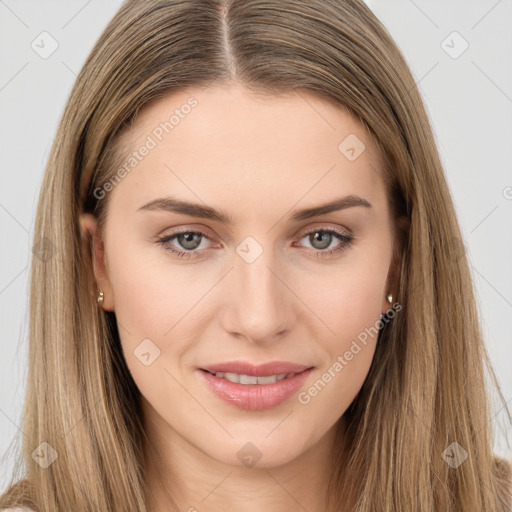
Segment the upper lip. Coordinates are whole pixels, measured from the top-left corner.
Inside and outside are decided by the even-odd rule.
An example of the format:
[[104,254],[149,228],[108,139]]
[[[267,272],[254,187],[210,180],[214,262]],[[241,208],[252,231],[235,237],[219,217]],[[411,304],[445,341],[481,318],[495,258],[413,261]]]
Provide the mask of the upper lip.
[[289,362],[279,361],[270,362],[258,365],[253,364],[245,361],[230,361],[201,367],[200,369],[214,373],[221,372],[227,372],[252,376],[268,376],[280,374],[294,373],[298,373],[313,367],[306,365],[298,364]]

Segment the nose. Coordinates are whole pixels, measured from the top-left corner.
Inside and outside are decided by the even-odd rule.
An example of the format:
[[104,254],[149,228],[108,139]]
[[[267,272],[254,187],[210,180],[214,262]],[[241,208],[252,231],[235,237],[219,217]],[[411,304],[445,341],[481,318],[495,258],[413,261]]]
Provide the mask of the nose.
[[287,282],[290,278],[283,263],[279,264],[271,249],[265,249],[256,260],[250,262],[234,253],[233,268],[225,282],[227,301],[222,320],[223,328],[233,336],[244,337],[255,343],[266,343],[276,341],[288,331],[295,322],[296,316],[294,312],[294,296]]

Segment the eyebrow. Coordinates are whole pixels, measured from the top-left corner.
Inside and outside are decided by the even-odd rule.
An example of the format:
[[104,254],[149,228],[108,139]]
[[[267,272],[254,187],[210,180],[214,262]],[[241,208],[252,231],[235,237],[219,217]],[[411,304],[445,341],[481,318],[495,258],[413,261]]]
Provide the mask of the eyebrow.
[[[137,211],[166,211],[216,221],[223,224],[229,225],[233,224],[232,218],[222,210],[217,210],[211,207],[195,203],[179,200],[172,197],[165,197],[152,200],[140,207]],[[294,221],[299,221],[311,218],[317,216],[349,208],[361,206],[367,208],[372,208],[372,206],[367,200],[355,195],[349,195],[344,197],[338,198],[321,205],[296,211],[290,218]]]

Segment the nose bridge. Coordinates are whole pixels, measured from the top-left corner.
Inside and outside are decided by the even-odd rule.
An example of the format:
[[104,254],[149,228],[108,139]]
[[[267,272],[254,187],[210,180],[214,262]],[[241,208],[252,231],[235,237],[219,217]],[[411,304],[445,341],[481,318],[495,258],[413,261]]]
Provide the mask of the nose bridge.
[[248,237],[236,248],[229,292],[229,319],[225,327],[229,331],[243,335],[254,341],[270,339],[274,335],[286,330],[290,326],[291,314],[290,293],[280,280],[286,281],[286,276],[279,275],[283,272],[275,269],[281,268],[277,261],[272,247],[264,247],[252,237]]

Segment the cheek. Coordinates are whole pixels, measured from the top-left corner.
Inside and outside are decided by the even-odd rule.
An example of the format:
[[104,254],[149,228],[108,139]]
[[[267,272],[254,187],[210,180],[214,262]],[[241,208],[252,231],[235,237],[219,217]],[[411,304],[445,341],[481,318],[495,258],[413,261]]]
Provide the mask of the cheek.
[[312,431],[317,431],[320,426],[327,428],[336,423],[344,414],[359,392],[369,371],[375,350],[375,342],[365,344],[356,340],[346,343],[340,343],[329,364],[319,370],[306,388],[300,391],[297,397],[298,404],[296,407],[304,411],[304,421],[310,423]]
[[381,245],[377,245],[364,251],[369,257],[348,257],[339,265],[315,274],[304,273],[301,282],[301,296],[307,297],[307,304],[325,327],[320,338],[318,332],[310,333],[322,347],[325,357],[323,363],[311,385],[298,397],[299,403],[311,409],[328,421],[334,421],[344,413],[359,391],[367,375],[372,362],[378,337],[380,317],[390,256],[384,240]]
[[115,312],[123,353],[129,370],[143,396],[152,404],[168,404],[170,395],[176,408],[186,408],[186,396],[172,376],[181,377],[176,371],[186,354],[193,330],[194,311],[193,307],[207,291],[208,284],[194,278],[192,266],[174,266],[156,250],[147,246],[141,248],[136,243],[114,244],[109,254],[109,275],[114,294]]
[[329,331],[320,338],[317,337],[317,342],[322,348],[324,355],[323,363],[310,383],[297,397],[299,405],[307,407],[310,417],[322,418],[323,424],[333,424],[343,415],[362,387],[371,365],[375,351],[379,332],[381,289],[372,282],[365,283],[355,274],[351,279],[344,280],[341,290],[331,295],[333,300],[315,304],[320,312],[323,323],[329,327]]
[[147,244],[142,248],[136,243],[114,244],[109,254],[109,275],[114,295],[115,313],[123,351],[128,367],[142,393],[147,396],[152,396],[160,390],[170,385],[166,369],[174,372],[173,368],[179,367],[187,353],[187,348],[194,336],[197,323],[196,313],[199,308],[194,308],[202,297],[206,295],[211,284],[208,280],[198,279],[192,265],[178,265],[168,261],[166,255]]
[[389,264],[388,255],[384,245],[365,250],[367,257],[361,256],[361,252],[351,254],[336,265],[327,266],[314,272],[301,271],[297,279],[297,285],[298,295],[304,299],[310,309],[318,318],[325,328],[326,337],[329,341],[329,351],[343,349],[344,345],[364,330],[374,325],[380,318]]
[[110,253],[109,262],[110,269],[109,274],[114,292],[115,310],[117,319],[126,325],[127,330],[146,337],[161,338],[193,305],[207,290],[207,284],[198,279],[191,265],[181,265],[173,263],[158,246],[152,247],[145,241],[145,245],[135,243],[119,244],[123,250],[113,247]]

